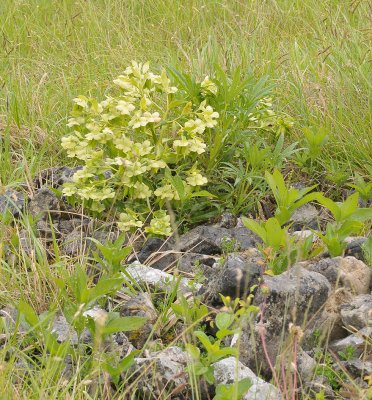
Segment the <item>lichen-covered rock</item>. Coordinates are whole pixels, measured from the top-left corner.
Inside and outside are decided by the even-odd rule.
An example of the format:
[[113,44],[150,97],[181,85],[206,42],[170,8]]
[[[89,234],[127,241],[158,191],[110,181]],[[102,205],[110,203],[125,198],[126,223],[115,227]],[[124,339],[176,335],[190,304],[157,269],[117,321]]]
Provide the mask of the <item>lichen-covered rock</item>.
[[308,342],[311,343],[312,333],[317,330],[321,335],[319,339],[326,340],[335,340],[343,338],[349,334],[345,328],[341,318],[341,309],[344,304],[351,302],[353,297],[349,290],[343,288],[339,288],[332,292],[327,300],[315,317],[311,319],[307,325],[306,336]]
[[24,210],[24,206],[28,200],[26,195],[20,191],[11,189],[7,189],[4,193],[0,195],[0,214],[5,214],[8,210],[14,217],[18,217],[23,210]]
[[331,289],[330,285],[326,278],[319,273],[307,271],[299,266],[295,266],[278,276],[264,276],[264,283],[260,288],[254,299],[254,304],[260,306],[261,312],[256,322],[250,321],[243,329],[240,346],[240,360],[246,365],[255,370],[257,366],[257,359],[261,364],[260,369],[264,376],[270,376],[271,372],[263,352],[261,332],[263,332],[268,353],[274,363],[280,347],[286,345],[286,341],[291,339],[289,334],[282,332],[288,332],[289,322],[300,326],[306,321],[310,320],[313,315],[320,310],[327,300]]
[[172,249],[170,242],[156,237],[152,237],[147,239],[144,245],[136,257],[139,262],[150,266],[157,269],[162,270],[168,269],[175,266],[179,257],[177,255]]
[[62,203],[53,191],[46,187],[41,187],[36,193],[31,200],[28,205],[28,211],[34,218],[39,219],[43,219],[48,220],[50,214],[53,217],[58,216],[62,207]]
[[[189,382],[189,378],[185,370],[188,362],[190,362],[189,356],[178,347],[173,346],[158,352],[150,353],[147,357],[135,358],[135,362],[130,371],[130,379],[135,381],[135,386],[141,395],[141,399],[149,400],[162,398],[161,395],[173,393],[168,398],[176,398],[184,400],[188,400],[192,398]],[[129,395],[130,393],[124,393]]]
[[43,186],[48,186],[54,188],[58,188],[67,182],[70,182],[75,172],[76,172],[83,167],[76,167],[72,168],[65,166],[59,167],[54,167],[42,170],[37,175],[34,179],[34,185],[39,188]]
[[325,276],[334,287],[344,287],[350,290],[355,295],[369,293],[369,289],[372,273],[372,269],[359,260],[354,257],[349,256],[347,257],[338,257],[327,259],[323,259],[317,262],[307,262],[303,263],[306,269],[319,273]]
[[237,227],[228,229],[223,227],[203,225],[195,228],[180,237],[179,246],[179,250],[182,252],[191,252],[210,255],[220,254],[224,252],[243,251],[251,247],[254,247],[259,241],[258,237],[253,233],[244,227]]
[[126,275],[130,275],[137,283],[167,291],[173,290],[175,284],[179,283],[178,289],[184,292],[189,292],[193,290],[200,290],[201,285],[193,282],[187,278],[183,278],[179,279],[178,277],[160,270],[149,267],[141,264],[133,263],[126,268]]
[[119,309],[121,315],[126,316],[136,316],[145,317],[146,321],[144,325],[137,331],[132,334],[129,333],[129,339],[133,344],[136,348],[142,348],[145,343],[149,338],[149,336],[153,329],[158,316],[154,306],[150,295],[146,292],[140,292],[140,293],[126,301],[120,304]]
[[311,204],[307,203],[300,207],[295,210],[290,219],[291,227],[291,231],[300,231],[305,228],[318,229],[318,224],[319,214],[317,209]]
[[368,294],[356,296],[349,303],[341,305],[341,311],[340,311],[343,324],[348,328],[361,329],[367,326],[372,326],[372,295]]
[[264,264],[261,258],[251,257],[242,254],[229,254],[226,259],[225,263],[222,265],[213,267],[214,273],[209,281],[202,289],[204,301],[210,304],[215,304],[220,302],[220,294],[234,298],[247,296],[253,286],[258,284],[263,274],[263,266]]
[[234,357],[228,357],[213,364],[214,370],[215,384],[231,384],[235,382],[247,378],[251,380],[252,385],[247,392],[243,395],[242,399],[247,400],[280,400],[281,398],[279,390],[271,384],[266,382],[255,375],[252,370],[244,365]]
[[366,327],[343,339],[341,339],[331,343],[329,347],[336,353],[340,351],[344,351],[348,347],[352,347],[354,350],[354,356],[357,357],[361,355],[364,352],[368,354],[372,349],[371,343],[370,339],[372,335],[372,326],[370,327]]

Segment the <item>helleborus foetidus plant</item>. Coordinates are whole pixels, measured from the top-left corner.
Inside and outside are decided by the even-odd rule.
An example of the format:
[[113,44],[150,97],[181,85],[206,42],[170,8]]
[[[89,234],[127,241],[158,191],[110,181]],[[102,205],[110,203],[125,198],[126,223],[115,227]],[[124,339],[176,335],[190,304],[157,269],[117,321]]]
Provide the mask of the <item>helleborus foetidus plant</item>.
[[[176,96],[178,88],[172,85],[165,71],[158,75],[150,71],[149,64],[133,63],[114,81],[118,89],[101,101],[83,96],[74,99],[75,104],[67,125],[74,130],[71,134],[62,138],[62,147],[66,150],[69,157],[80,160],[84,166],[73,175],[72,182],[67,183],[63,190],[64,195],[80,198],[85,206],[96,212],[107,210],[115,203],[115,207],[120,210],[118,227],[124,231],[142,228],[150,235],[171,235],[170,217],[166,211],[168,203],[189,201],[195,197],[209,195],[206,191],[199,190],[208,181],[198,166],[198,157],[207,150],[203,136],[206,131],[215,129],[219,115],[202,96],[198,102],[191,102]],[[207,76],[201,83],[203,95],[214,94],[217,88]]]

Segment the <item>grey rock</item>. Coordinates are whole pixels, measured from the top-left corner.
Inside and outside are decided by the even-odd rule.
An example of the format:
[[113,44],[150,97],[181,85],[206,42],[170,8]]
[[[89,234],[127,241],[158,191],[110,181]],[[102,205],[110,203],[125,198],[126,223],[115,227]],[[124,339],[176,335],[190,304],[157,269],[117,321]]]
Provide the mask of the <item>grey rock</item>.
[[205,266],[209,267],[213,267],[213,265],[217,262],[219,258],[214,256],[205,255],[197,253],[185,253],[180,256],[178,263],[178,271],[186,273],[191,273],[189,274],[195,273],[196,265],[199,265],[201,269],[205,272]]
[[57,231],[61,234],[66,235],[70,233],[75,229],[80,227],[89,225],[91,222],[89,218],[84,217],[82,218],[75,218],[64,220],[60,220],[57,227]]
[[57,223],[53,224],[50,223],[50,221],[44,220],[39,220],[36,224],[36,226],[38,237],[48,240],[52,240],[54,238],[52,237],[59,238],[58,224]]
[[261,379],[254,374],[252,370],[244,365],[234,357],[228,357],[213,364],[214,370],[215,384],[231,384],[242,379],[249,378],[251,381],[252,385],[247,392],[243,395],[242,399],[247,400],[277,400],[281,399],[279,391],[277,388]]
[[29,213],[35,218],[49,220],[49,213],[53,219],[60,214],[61,206],[61,201],[57,197],[55,193],[48,188],[42,186],[36,193],[29,203],[28,208]]
[[180,279],[176,276],[167,273],[141,264],[133,263],[126,268],[126,275],[130,275],[137,283],[142,284],[161,289],[167,291],[173,290],[179,279],[179,284],[178,289],[185,293],[194,290],[200,290],[201,285],[196,283],[192,283],[189,279],[185,278]]
[[291,227],[291,231],[299,231],[305,228],[308,229],[318,229],[318,224],[319,214],[317,209],[311,204],[307,203],[300,207],[295,210],[290,219]]
[[325,276],[334,287],[345,287],[355,294],[364,294],[369,293],[369,289],[372,273],[372,269],[359,260],[354,257],[349,256],[347,257],[337,257],[329,259],[323,259],[314,263],[302,263],[309,271],[317,272]]
[[313,332],[316,331],[320,333],[319,342],[337,340],[345,337],[348,333],[344,327],[341,317],[341,307],[351,301],[353,297],[349,290],[342,288],[338,288],[330,294],[327,300],[314,318],[310,320],[306,327],[305,337],[308,345],[307,348],[312,347],[313,337],[314,339]]
[[363,246],[366,241],[367,241],[367,238],[363,237],[350,237],[345,239],[347,246],[345,250],[345,256],[352,256],[364,262],[366,262],[365,255],[364,256]]
[[64,184],[71,181],[72,177],[76,172],[82,168],[80,166],[72,168],[65,166],[59,167],[54,167],[42,170],[38,174],[35,178],[34,181],[35,186],[39,188],[43,186],[48,186],[54,188],[58,188]]
[[154,306],[150,295],[146,292],[140,292],[140,293],[121,304],[120,303],[119,310],[121,315],[126,316],[137,316],[146,318],[145,324],[138,330],[129,335],[129,339],[133,344],[136,348],[142,348],[148,339],[153,329],[158,316],[157,312]]
[[371,345],[372,327],[366,327],[351,335],[350,335],[343,339],[338,340],[331,343],[329,347],[335,352],[343,351],[350,346],[354,348],[355,350],[354,356],[358,357],[359,356],[368,349]]
[[177,347],[170,347],[162,351],[151,353],[145,358],[135,358],[135,362],[130,371],[131,379],[136,381],[136,387],[139,391],[143,399],[160,399],[162,394],[171,392],[177,390],[177,397],[171,397],[186,400],[191,399],[191,392],[189,384],[189,378],[185,370],[187,364],[190,360],[187,354]]
[[219,223],[218,224],[220,227],[230,229],[228,228],[233,228],[235,227],[237,223],[237,219],[235,215],[229,212],[225,212],[221,215]]
[[218,268],[214,267],[214,273],[211,278],[201,291],[204,293],[204,301],[214,305],[220,302],[220,293],[225,296],[229,296],[233,298],[239,297],[243,297],[249,293],[253,285],[257,285],[263,274],[263,263],[261,259],[246,257],[243,252],[240,254],[230,254],[228,255],[224,264]]
[[145,264],[157,269],[163,270],[168,269],[175,266],[178,258],[175,252],[173,252],[169,241],[165,241],[159,238],[154,237],[148,239],[145,243],[143,247],[137,256],[138,261]]
[[113,242],[117,239],[118,235],[118,231],[93,230],[93,225],[88,223],[80,226],[76,228],[71,232],[65,236],[61,249],[62,254],[72,257],[76,257],[85,254],[90,254],[97,249],[95,242],[92,238],[96,240],[101,243],[109,242]]
[[24,229],[22,229],[19,233],[18,237],[19,239],[19,244],[20,250],[22,250],[26,255],[31,256],[32,253],[33,255],[34,249],[33,241],[28,232]]
[[[62,343],[69,341],[71,345],[75,346],[79,344],[79,339],[77,334],[73,327],[67,321],[63,314],[57,313],[52,321],[52,325],[51,332],[56,338],[57,342]],[[91,337],[90,332],[85,328],[81,335],[80,340],[81,343],[87,343],[91,342]]]
[[11,189],[7,189],[4,194],[0,195],[0,214],[3,214],[8,211],[15,217],[19,217],[20,213],[24,210],[24,206],[27,201],[27,196],[20,191],[15,190]]
[[243,251],[251,247],[254,247],[259,241],[258,237],[250,231],[244,227],[238,227],[229,229],[220,227],[204,225],[206,226],[198,226],[180,237],[179,246],[179,250],[182,252],[191,252],[209,255],[222,254],[226,248],[227,249],[233,248],[227,252],[239,250]]
[[353,328],[359,330],[367,326],[372,326],[372,295],[368,294],[356,296],[351,302],[347,304],[343,304],[340,311],[343,324],[348,328]]
[[355,358],[351,359],[342,363],[343,365],[347,370],[354,378],[367,376],[372,374],[372,361],[365,359]]
[[55,335],[57,342],[61,343],[69,341],[71,344],[76,345],[78,344],[78,337],[76,332],[73,328],[67,321],[65,317],[61,314],[57,314],[53,320],[51,333]]
[[301,379],[302,384],[310,382],[314,377],[314,373],[317,362],[308,354],[302,349],[299,349],[298,353],[297,354],[297,361],[296,363],[297,371]]
[[311,399],[316,397],[313,395],[318,393],[323,392],[325,396],[325,399],[330,400],[332,400],[336,398],[334,392],[332,388],[329,384],[327,378],[323,376],[316,376],[312,381],[307,384],[306,389],[307,387],[306,393],[310,395],[311,395]]
[[314,272],[310,272],[296,265],[289,270],[277,276],[265,276],[263,285],[261,286],[254,299],[254,304],[261,307],[263,314],[262,325],[258,320],[252,327],[252,322],[243,327],[240,350],[240,360],[245,364],[252,368],[256,368],[256,359],[260,360],[263,376],[270,376],[271,372],[262,350],[260,333],[263,329],[268,353],[274,363],[281,343],[283,344],[282,332],[288,332],[289,322],[300,326],[306,321],[310,319],[324,304],[328,298],[331,288],[330,284],[325,277],[318,273]]
[[[14,307],[10,306],[7,306],[0,310],[0,316],[2,329],[4,333],[6,333],[13,334],[18,316],[18,309]],[[28,325],[21,319],[18,328],[18,332],[21,333],[25,333],[28,329]]]

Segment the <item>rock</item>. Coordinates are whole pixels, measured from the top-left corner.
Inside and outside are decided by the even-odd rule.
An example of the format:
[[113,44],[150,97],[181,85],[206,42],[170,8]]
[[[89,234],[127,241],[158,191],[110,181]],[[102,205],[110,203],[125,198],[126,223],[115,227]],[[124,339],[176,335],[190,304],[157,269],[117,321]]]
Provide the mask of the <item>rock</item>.
[[19,233],[18,237],[19,241],[19,247],[26,255],[30,257],[35,254],[35,242],[38,240],[32,236],[31,238],[31,234],[24,229],[22,229]]
[[280,400],[281,398],[279,391],[277,388],[261,379],[254,374],[253,371],[244,365],[234,357],[228,357],[213,364],[214,370],[215,384],[231,384],[237,381],[239,381],[245,378],[250,378],[252,385],[247,392],[243,395],[242,399],[247,400]]
[[369,293],[369,289],[372,273],[372,269],[370,268],[361,261],[353,257],[346,257],[341,260],[339,267],[340,269],[340,281],[343,286],[350,289],[355,295]]
[[367,326],[372,326],[372,295],[368,294],[357,296],[347,304],[341,305],[341,311],[340,311],[343,324],[348,328],[353,328],[359,330]]
[[27,198],[22,192],[15,190],[11,189],[7,189],[4,194],[0,195],[0,214],[4,214],[8,211],[15,217],[19,217],[21,212],[23,212],[25,203],[27,202]]
[[[257,367],[256,360],[262,362],[262,373],[266,376],[270,376],[271,372],[262,350],[261,340],[260,331],[264,330],[265,340],[268,353],[274,363],[281,345],[286,346],[282,336],[283,332],[288,332],[289,322],[301,326],[306,320],[310,320],[313,315],[320,310],[328,298],[331,288],[326,278],[318,273],[308,271],[295,264],[290,270],[276,276],[264,276],[264,283],[258,291],[254,299],[254,304],[260,306],[263,314],[262,326],[258,320],[254,325],[247,323],[242,332],[240,350],[240,360],[253,369]],[[290,334],[285,336],[290,340]]]
[[[131,380],[135,382],[136,387],[139,391],[144,399],[160,399],[166,393],[169,399],[180,399],[187,400],[191,399],[191,390],[189,384],[189,378],[185,370],[187,364],[190,360],[187,354],[178,347],[170,347],[162,351],[151,353],[145,358],[135,358],[135,362],[130,371]],[[124,393],[129,395],[130,393]]]
[[221,254],[222,251],[221,246],[222,241],[227,239],[229,240],[233,240],[230,230],[223,228],[216,227],[212,226],[198,226],[180,237],[179,246],[179,250],[182,252],[191,252],[209,255],[217,254]]
[[306,393],[311,394],[311,399],[315,398],[314,394],[318,393],[323,392],[325,397],[323,398],[331,400],[335,399],[335,394],[332,388],[329,384],[327,378],[324,376],[316,376],[313,380],[306,385],[307,387]]
[[146,323],[137,331],[133,332],[133,334],[129,334],[129,339],[133,344],[136,348],[142,348],[147,340],[148,340],[158,316],[154,306],[150,295],[146,292],[140,292],[140,293],[121,304],[119,309],[122,316],[138,316],[146,318]]
[[303,350],[300,348],[297,354],[297,361],[296,363],[297,371],[301,379],[302,384],[310,382],[314,377],[314,373],[317,362],[309,355]]
[[174,285],[179,281],[178,289],[185,293],[194,290],[200,290],[201,285],[193,282],[186,278],[182,278],[180,279],[176,276],[167,273],[150,267],[135,263],[133,263],[126,268],[126,275],[130,274],[129,275],[138,283],[158,288],[162,290],[169,291],[174,289]]
[[[57,313],[54,318],[52,324],[51,333],[55,335],[57,342],[61,343],[69,341],[71,345],[75,346],[79,344],[79,339],[77,334],[75,330],[67,321],[63,314]],[[91,342],[91,336],[89,330],[85,329],[82,333],[80,338],[80,342],[85,343],[85,344]]]
[[246,296],[250,291],[253,285],[257,285],[263,273],[263,267],[264,263],[261,259],[245,257],[243,252],[242,254],[229,254],[226,259],[225,263],[219,268],[213,267],[214,274],[207,284],[202,290],[204,294],[204,300],[206,303],[215,305],[221,301],[219,294],[232,297],[233,298]]
[[239,250],[243,251],[250,247],[254,247],[259,241],[258,237],[246,228],[242,227],[238,227],[229,229],[220,227],[203,225],[205,226],[198,226],[180,237],[179,246],[179,250],[182,252],[191,252],[209,255],[234,252],[234,251]]
[[61,167],[54,167],[42,170],[37,175],[34,180],[34,185],[39,188],[43,186],[48,186],[54,188],[58,188],[67,182],[71,181],[72,177],[76,172],[82,168],[81,166],[73,168],[63,166]]
[[[0,310],[0,316],[2,329],[2,332],[6,333],[13,334],[18,316],[18,309],[14,307],[10,306],[7,306]],[[24,322],[22,318],[21,317],[17,332],[19,333],[23,333],[27,332],[28,328],[28,325]]]
[[39,237],[48,241],[53,240],[53,237],[58,238],[59,236],[58,225],[57,223],[53,224],[50,223],[50,221],[43,220],[39,220],[36,224],[37,233]]
[[[180,256],[178,263],[178,270],[181,272],[192,274],[199,271],[195,271],[199,268],[204,272],[206,270],[205,266],[209,267],[213,267],[214,265],[219,259],[218,257],[206,255],[195,253],[185,253]],[[210,268],[207,269],[209,272]]]
[[83,226],[87,226],[92,222],[89,218],[85,217],[81,218],[74,218],[66,220],[63,220],[59,221],[57,229],[58,232],[63,235],[66,235],[70,233],[75,229]]
[[319,228],[318,224],[319,214],[317,209],[311,204],[307,203],[300,207],[295,210],[290,219],[291,231],[300,231],[305,228],[308,229],[317,229]]
[[78,337],[76,332],[73,328],[67,321],[65,317],[61,314],[57,314],[53,319],[51,332],[55,335],[57,342],[61,343],[69,341],[73,345],[78,345]]
[[343,362],[342,364],[353,377],[354,378],[362,377],[363,378],[365,376],[372,375],[372,361],[371,361],[367,359],[353,358],[351,359]]
[[229,229],[235,227],[237,223],[237,219],[235,215],[229,212],[224,212],[221,216],[219,221],[218,224],[220,227]]
[[345,256],[352,256],[364,262],[366,262],[364,253],[363,248],[364,243],[368,240],[364,237],[349,237],[344,240],[347,244],[347,246],[345,250]]
[[29,203],[28,208],[29,213],[35,218],[40,219],[49,220],[49,214],[51,215],[52,219],[59,215],[61,208],[61,203],[54,192],[48,188],[42,186],[36,193]]
[[311,319],[307,325],[307,328],[305,336],[311,347],[312,344],[313,332],[317,331],[321,333],[320,339],[322,340],[331,341],[343,338],[348,334],[344,327],[341,317],[341,308],[345,303],[349,303],[353,297],[351,293],[344,288],[340,288],[333,291],[315,318]]
[[331,343],[329,347],[335,352],[337,353],[341,351],[345,351],[346,347],[353,347],[355,350],[354,356],[358,357],[364,352],[368,353],[368,351],[372,351],[370,339],[372,335],[372,327],[365,327],[357,332],[344,338]]
[[176,254],[171,250],[171,246],[168,241],[165,241],[159,238],[154,237],[147,239],[143,247],[137,256],[139,262],[150,266],[157,269],[163,270],[168,269],[175,265],[178,258]]
[[100,243],[104,243],[108,241],[113,242],[117,239],[118,235],[118,231],[96,230],[93,229],[93,224],[87,223],[80,226],[76,228],[70,233],[65,236],[61,249],[61,253],[68,256],[72,257],[76,257],[85,254],[89,254],[97,249],[96,245],[92,239],[92,238],[100,242]]
[[323,259],[318,262],[312,263],[303,263],[309,271],[317,272],[325,276],[333,286],[337,287],[341,286],[347,288],[356,295],[369,293],[369,288],[372,274],[372,270],[361,261],[349,256],[350,257],[337,257],[329,259]]

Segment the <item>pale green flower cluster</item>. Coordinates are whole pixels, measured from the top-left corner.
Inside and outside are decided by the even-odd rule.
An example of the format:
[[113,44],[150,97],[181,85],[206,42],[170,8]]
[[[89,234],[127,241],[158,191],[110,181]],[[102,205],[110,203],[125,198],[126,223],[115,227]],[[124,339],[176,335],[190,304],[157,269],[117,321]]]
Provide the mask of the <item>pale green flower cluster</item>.
[[[62,147],[66,150],[68,157],[80,160],[83,166],[64,187],[63,192],[65,196],[74,196],[83,200],[85,206],[95,211],[101,212],[110,208],[113,204],[121,211],[118,223],[119,228],[126,231],[142,228],[148,233],[154,235],[167,235],[171,233],[170,218],[163,209],[167,202],[179,201],[192,198],[195,191],[208,182],[197,167],[198,157],[207,151],[203,136],[207,130],[215,129],[218,123],[219,114],[204,100],[197,104],[176,98],[178,90],[171,82],[164,70],[160,75],[151,73],[148,62],[144,64],[133,62],[114,82],[118,90],[100,102],[93,98],[79,96],[73,100],[75,104],[67,125],[74,133],[62,138]],[[218,88],[207,76],[201,83],[202,92],[206,95],[216,94]],[[174,176],[181,179],[182,188],[174,186]],[[152,219],[147,218],[152,212]]]
[[294,123],[292,118],[288,117],[281,113],[279,114],[274,111],[271,97],[265,97],[260,99],[253,113],[249,113],[249,119],[254,127],[261,129],[268,129],[272,130],[278,134],[283,133],[287,130],[292,127]]

